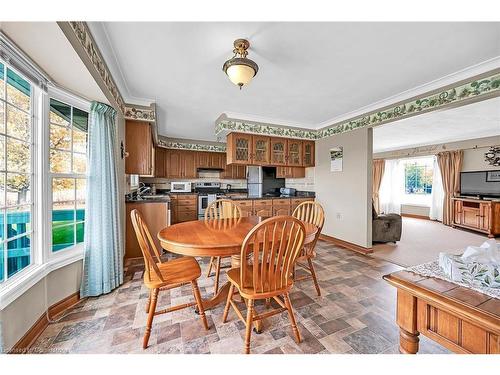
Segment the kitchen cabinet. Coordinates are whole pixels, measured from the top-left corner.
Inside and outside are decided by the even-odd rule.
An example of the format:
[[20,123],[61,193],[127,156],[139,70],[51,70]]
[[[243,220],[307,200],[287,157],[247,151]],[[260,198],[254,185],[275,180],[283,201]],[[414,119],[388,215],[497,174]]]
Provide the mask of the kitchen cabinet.
[[253,204],[254,208],[253,213],[254,216],[269,217],[273,216],[273,203],[271,199],[263,199],[259,200],[254,200]]
[[272,137],[270,141],[271,147],[271,165],[279,166],[286,165],[287,140],[288,139],[282,138],[276,138]]
[[197,220],[198,218],[197,206],[198,202],[198,198],[197,194],[170,194],[171,204],[171,220],[172,224],[188,221]]
[[240,207],[242,216],[243,217],[253,216],[253,200],[236,200],[238,201],[233,201]]
[[132,210],[136,209],[140,211],[152,234],[152,238],[158,249],[162,248],[156,235],[159,231],[169,225],[170,225],[168,214],[169,206],[170,203],[166,202],[126,202],[126,224],[125,247],[125,258],[139,258],[143,256],[133,227],[130,214]]
[[155,148],[155,171],[154,176],[156,177],[160,177],[162,178],[167,177],[166,170],[166,165],[167,149],[159,147]]
[[152,176],[154,173],[154,150],[151,127],[148,122],[126,120],[125,127],[125,141],[127,156],[125,160],[125,174],[136,174],[144,176]]
[[290,199],[274,199],[272,200],[273,210],[273,216],[285,215],[289,215],[291,214],[290,210],[291,204]]
[[241,200],[237,199],[233,202],[240,207],[243,217],[254,216],[268,217],[282,215],[291,215],[296,207],[301,203],[307,201],[314,201],[315,198],[307,198],[281,198],[257,199],[253,200],[249,199]]
[[246,167],[245,165],[233,164],[227,165],[226,162],[226,155],[222,153],[221,161],[223,170],[220,174],[220,178],[223,179],[246,179]]
[[270,165],[270,137],[264,136],[259,136],[253,135],[252,138],[251,161],[253,165]]
[[210,153],[208,152],[197,152],[197,164],[198,168],[209,168],[211,163],[210,162]]
[[286,157],[287,165],[290,166],[302,166],[303,164],[303,157],[302,159],[303,151],[303,145],[301,140],[292,139],[288,139],[287,142],[287,153]]
[[166,160],[165,167],[166,171],[165,176],[168,178],[197,178],[197,172],[196,153],[192,151],[170,149],[166,151]]
[[226,164],[226,158],[225,153],[213,152],[208,152],[209,156],[209,167],[212,168],[220,169],[224,169],[224,168]]
[[279,178],[304,178],[305,176],[305,168],[301,167],[290,167],[286,166],[288,167],[277,167],[276,170],[276,177]]
[[312,198],[291,198],[290,202],[290,206],[291,214],[293,214],[293,212],[298,205],[304,202],[309,201],[313,201],[316,199],[311,197]]
[[230,133],[227,138],[227,152],[226,150],[228,164],[242,164],[247,165],[252,163],[252,154],[251,156],[252,148],[252,135],[248,134],[240,133]]
[[315,142],[313,141],[303,141],[303,166],[306,167],[311,167],[315,166]]

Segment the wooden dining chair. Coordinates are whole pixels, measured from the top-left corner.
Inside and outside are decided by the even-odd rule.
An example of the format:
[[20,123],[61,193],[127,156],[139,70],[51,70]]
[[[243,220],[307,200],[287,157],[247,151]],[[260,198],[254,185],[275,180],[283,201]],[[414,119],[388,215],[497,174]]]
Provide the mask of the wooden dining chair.
[[312,278],[318,295],[321,296],[321,292],[315,271],[312,259],[316,256],[315,252],[315,248],[324,224],[324,211],[321,205],[313,201],[307,201],[298,205],[291,215],[304,222],[312,224],[318,228],[314,240],[308,244],[304,246],[298,259],[296,265],[306,270],[309,273],[294,280],[299,281]]
[[[230,200],[226,199],[220,199],[212,202],[208,205],[205,211],[205,221],[216,219],[232,219],[241,218],[241,211],[240,207]],[[211,257],[207,273],[207,277],[211,276],[212,267],[215,269],[214,294],[217,294],[219,289],[219,283],[221,264],[222,257]]]
[[[208,330],[208,325],[197,281],[201,274],[201,270],[196,260],[192,257],[184,257],[178,258],[165,262],[161,261],[160,253],[154,243],[148,228],[142,217],[138,209],[131,210],[131,219],[140,247],[145,263],[144,282],[150,293],[146,309],[148,316],[146,328],[143,340],[143,349],[147,348],[154,316],[178,310],[196,305],[205,329]],[[193,302],[170,307],[159,311],[156,310],[158,295],[160,291],[176,288],[189,283],[191,284],[195,301]]]
[[[295,262],[303,246],[305,235],[305,225],[299,220],[290,216],[277,216],[265,220],[253,228],[243,241],[241,252],[241,268],[233,268],[226,273],[230,284],[230,288],[223,315],[223,322],[226,322],[230,306],[234,309],[238,317],[242,320],[246,327],[244,351],[247,355],[250,351],[250,339],[253,322],[287,311],[297,343],[301,343],[301,337],[297,326],[289,296],[289,291],[293,285],[293,278],[292,273]],[[254,300],[265,300],[274,298],[280,307],[276,309],[257,314],[254,308]],[[235,288],[245,301],[247,308],[246,320],[233,300]]]

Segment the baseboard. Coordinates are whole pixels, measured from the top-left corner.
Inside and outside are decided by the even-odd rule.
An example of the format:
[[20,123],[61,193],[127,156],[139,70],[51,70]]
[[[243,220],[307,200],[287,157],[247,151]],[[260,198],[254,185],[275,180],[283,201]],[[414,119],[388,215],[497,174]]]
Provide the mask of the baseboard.
[[420,219],[427,220],[431,220],[428,216],[412,214],[401,214],[402,217],[406,217]]
[[[20,340],[10,349],[9,354],[22,354],[26,353],[41,334],[47,327],[49,323],[49,321],[46,313],[43,313],[39,318]],[[48,315],[50,319],[56,318],[80,301],[80,296],[78,291],[48,307]]]
[[373,248],[368,248],[346,241],[330,236],[321,233],[319,238],[328,242],[331,242],[339,246],[359,253],[364,254],[369,254],[373,252]]

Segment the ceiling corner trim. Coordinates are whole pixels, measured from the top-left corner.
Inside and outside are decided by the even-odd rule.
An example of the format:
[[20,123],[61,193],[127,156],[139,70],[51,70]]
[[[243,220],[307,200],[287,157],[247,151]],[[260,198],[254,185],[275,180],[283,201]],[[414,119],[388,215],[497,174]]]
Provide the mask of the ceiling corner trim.
[[98,47],[94,39],[86,22],[82,21],[66,21],[62,22],[57,22],[59,26],[83,62],[87,67],[101,89],[110,102],[114,104],[121,113],[125,115],[125,103],[123,98]]
[[304,130],[299,128],[278,126],[277,125],[251,122],[219,116],[215,124],[215,133],[217,137],[221,138],[231,132],[241,132],[283,137],[289,137],[313,140],[324,138],[366,127],[372,127],[421,114],[443,109],[449,107],[466,105],[478,101],[500,96],[500,68],[455,83],[394,104],[371,111],[359,116],[334,124],[318,130]]

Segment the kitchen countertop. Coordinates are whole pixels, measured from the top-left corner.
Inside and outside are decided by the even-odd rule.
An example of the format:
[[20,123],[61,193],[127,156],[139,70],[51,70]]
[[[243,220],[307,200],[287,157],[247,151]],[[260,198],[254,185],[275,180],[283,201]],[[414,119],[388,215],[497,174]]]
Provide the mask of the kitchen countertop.
[[157,198],[145,199],[126,199],[126,203],[170,203],[171,201],[170,197],[168,196],[160,195],[162,196],[157,196]]
[[272,197],[274,196],[259,196],[243,195],[244,194],[237,196],[229,196],[225,197],[228,199],[235,200],[258,200],[275,199],[279,199],[308,198],[315,198],[315,196],[314,195],[304,196],[290,196],[286,195],[278,196]]

